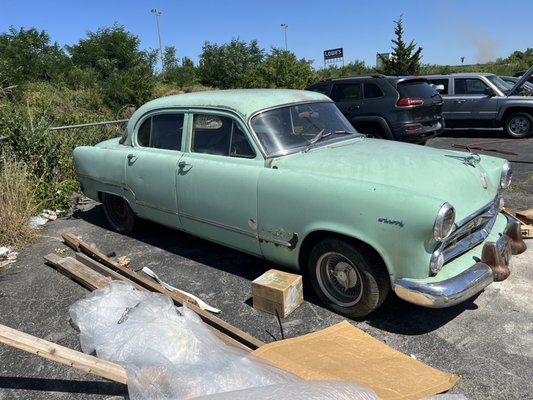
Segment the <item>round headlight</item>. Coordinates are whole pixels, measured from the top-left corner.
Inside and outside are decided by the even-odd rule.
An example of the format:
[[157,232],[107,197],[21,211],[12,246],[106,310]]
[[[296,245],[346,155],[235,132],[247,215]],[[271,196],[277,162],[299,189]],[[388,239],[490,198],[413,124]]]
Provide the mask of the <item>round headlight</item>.
[[509,161],[505,161],[502,167],[501,177],[500,182],[500,186],[502,189],[506,189],[510,186],[512,178],[512,170],[511,165]]
[[454,207],[450,204],[446,202],[441,207],[436,218],[433,230],[434,237],[436,241],[441,241],[448,237],[452,231],[454,227],[455,219],[455,211]]

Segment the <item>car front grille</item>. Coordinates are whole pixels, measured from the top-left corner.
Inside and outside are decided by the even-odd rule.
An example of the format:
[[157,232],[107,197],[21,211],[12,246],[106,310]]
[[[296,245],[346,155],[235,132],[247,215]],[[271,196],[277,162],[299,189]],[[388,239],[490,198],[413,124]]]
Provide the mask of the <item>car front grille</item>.
[[444,259],[444,263],[448,262],[471,249],[486,239],[490,233],[498,215],[499,211],[500,198],[497,196],[495,200],[466,218],[456,224],[456,228],[445,241],[440,245],[443,252]]

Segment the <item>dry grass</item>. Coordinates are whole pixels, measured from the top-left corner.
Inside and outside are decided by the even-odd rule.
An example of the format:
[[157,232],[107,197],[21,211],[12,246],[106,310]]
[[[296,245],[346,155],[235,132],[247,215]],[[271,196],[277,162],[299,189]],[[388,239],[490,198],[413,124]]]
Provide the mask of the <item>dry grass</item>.
[[36,231],[29,224],[31,216],[35,215],[36,207],[34,203],[36,185],[25,164],[19,161],[9,153],[3,151],[0,155],[0,246],[6,246],[16,248],[20,248],[31,241],[36,235]]

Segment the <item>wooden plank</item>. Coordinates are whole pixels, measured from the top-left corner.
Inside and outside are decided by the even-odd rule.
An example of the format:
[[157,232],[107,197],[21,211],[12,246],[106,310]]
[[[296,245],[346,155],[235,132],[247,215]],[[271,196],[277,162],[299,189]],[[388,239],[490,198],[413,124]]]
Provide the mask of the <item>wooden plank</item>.
[[[126,277],[119,274],[91,259],[83,253],[77,253],[76,257],[80,263],[74,268],[69,268],[73,263],[64,261],[64,259],[55,254],[50,254],[44,257],[47,262],[69,277],[88,289],[93,290],[99,285],[106,286],[111,279],[115,278],[122,281],[127,282],[142,291],[149,291],[143,287],[134,283]],[[246,351],[251,351],[250,347],[225,334],[212,326],[208,325],[206,326],[220,339],[225,343],[234,347],[240,348]],[[100,269],[108,274],[104,275],[97,271]],[[85,267],[89,272],[83,270]],[[100,275],[99,277],[94,274]],[[79,261],[83,260],[86,262]]]
[[91,290],[102,288],[108,286],[111,279],[100,274],[86,267],[78,261],[71,257],[61,258],[54,254],[50,254],[44,257],[47,262],[54,266],[57,270]]
[[102,275],[110,278],[113,280],[118,280],[130,283],[138,290],[146,290],[141,286],[130,280],[124,276],[107,267],[104,266],[100,263],[94,260],[85,254],[79,252],[75,254],[75,259],[90,269]]
[[188,302],[189,299],[184,295],[178,292],[173,292],[169,291],[160,285],[147,278],[116,263],[98,250],[70,233],[65,233],[63,237],[66,243],[73,248],[75,247],[88,256],[105,266],[126,277],[135,283],[151,291],[162,293],[172,298],[176,305],[181,305],[187,301],[187,307],[197,313],[205,323],[211,326],[250,349],[253,350],[265,344],[263,342],[202,309],[193,303]]
[[62,364],[67,365],[86,372],[91,373],[112,381],[127,384],[127,378],[125,369],[120,365],[99,359],[96,357],[79,352],[16,330],[0,324],[0,342],[15,348],[26,351]]
[[527,210],[517,211],[516,213],[516,217],[520,219],[525,225],[533,224],[533,209],[529,209]]

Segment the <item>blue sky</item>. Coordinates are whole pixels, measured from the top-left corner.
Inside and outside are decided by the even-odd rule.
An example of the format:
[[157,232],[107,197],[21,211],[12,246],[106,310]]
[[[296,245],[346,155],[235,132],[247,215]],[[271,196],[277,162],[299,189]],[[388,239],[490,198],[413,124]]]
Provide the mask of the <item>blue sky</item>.
[[370,66],[375,66],[376,52],[390,52],[394,33],[395,21],[403,14],[404,39],[407,43],[412,40],[423,49],[422,63],[459,65],[463,56],[465,64],[491,61],[499,57],[506,57],[516,50],[524,51],[533,47],[533,35],[529,21],[533,13],[533,0],[520,0],[505,2],[490,0],[444,0],[438,1],[398,0],[364,1],[270,0],[266,1],[220,0],[187,1],[167,0],[87,0],[83,1],[75,0],[2,0],[0,8],[0,32],[6,32],[10,26],[45,30],[55,42],[62,46],[75,44],[100,27],[110,27],[116,22],[140,39],[142,49],[159,49],[156,16],[149,11],[153,8],[161,10],[160,29],[163,46],[175,46],[179,57],[187,56],[197,63],[203,44],[207,41],[218,44],[229,43],[233,37],[248,42],[256,38],[260,47],[268,50],[272,47],[285,48],[285,31],[280,24],[287,24],[288,49],[294,52],[298,58],[313,60],[315,69],[323,67],[323,50],[343,47],[346,64],[360,59]]

